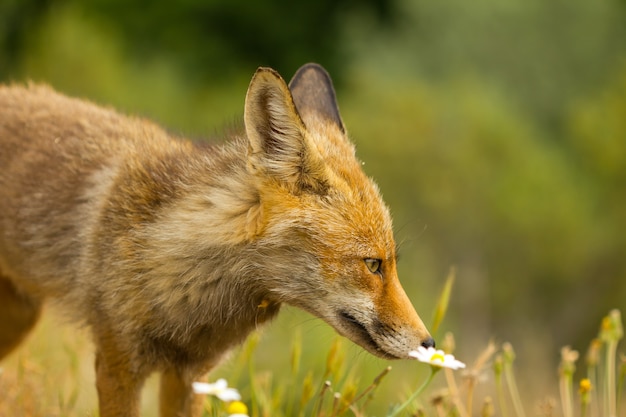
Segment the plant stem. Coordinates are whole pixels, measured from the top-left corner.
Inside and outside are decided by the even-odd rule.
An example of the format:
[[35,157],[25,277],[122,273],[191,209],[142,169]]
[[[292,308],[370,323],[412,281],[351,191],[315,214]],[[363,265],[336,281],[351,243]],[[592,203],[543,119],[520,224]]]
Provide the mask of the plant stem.
[[564,417],[573,417],[572,396],[572,378],[570,374],[563,374],[560,378],[560,393],[563,412]]
[[340,414],[346,410],[346,409],[350,408],[355,405],[360,400],[368,394],[370,394],[370,399],[373,392],[378,386],[380,382],[391,370],[391,366],[387,366],[378,376],[376,376],[371,384],[362,392],[358,395],[354,397],[350,403],[345,406],[344,409],[340,410]]
[[459,394],[459,390],[454,377],[452,369],[444,369],[446,379],[451,398],[460,416],[461,417],[468,417],[468,414],[465,409],[461,401]]
[[503,359],[502,355],[497,355],[494,361],[494,371],[496,387],[498,399],[500,410],[502,417],[508,417],[508,413],[504,391],[502,379],[502,375],[504,366]]
[[607,343],[606,368],[607,387],[606,392],[606,404],[608,412],[608,417],[617,417],[616,390],[616,361],[615,363],[616,358],[617,340],[612,340]]
[[595,365],[587,367],[587,377],[590,381],[593,389],[590,393],[590,403],[591,405],[587,407],[591,410],[592,415],[599,415],[598,394],[597,395],[598,387],[598,380]]
[[581,417],[585,417],[587,416],[587,412],[589,408],[588,404],[584,403],[582,404],[581,405],[581,414],[580,412]]
[[621,395],[623,390],[624,382],[626,378],[626,357],[621,353],[621,363],[619,367],[619,374],[616,393],[617,391],[616,404],[618,405],[618,409],[615,411],[619,411],[620,404],[622,404],[621,399]]
[[431,371],[428,377],[420,387],[402,404],[394,409],[387,417],[395,417],[418,397],[422,392],[430,383],[437,372],[440,368],[432,366],[430,367]]
[[339,392],[336,392],[333,397],[333,403],[330,417],[334,417],[338,416],[339,411],[340,407],[341,395]]
[[473,409],[473,404],[472,406],[473,401],[474,389],[476,382],[476,378],[472,376],[468,379],[467,392],[467,408],[469,417],[472,417]]
[[312,415],[319,417],[323,415],[322,409],[323,407],[324,395],[328,389],[329,390],[331,386],[331,382],[329,381],[325,381],[325,382],[321,389],[319,394],[318,395],[317,412]]
[[512,364],[505,360],[504,368],[504,372],[507,383],[510,393],[513,404],[517,417],[525,417],[525,413],[523,408],[517,387],[515,377],[513,373]]
[[258,398],[257,391],[257,382],[255,377],[254,368],[254,361],[250,355],[248,364],[248,368],[250,383],[250,391],[251,411],[251,415],[258,416],[260,411]]

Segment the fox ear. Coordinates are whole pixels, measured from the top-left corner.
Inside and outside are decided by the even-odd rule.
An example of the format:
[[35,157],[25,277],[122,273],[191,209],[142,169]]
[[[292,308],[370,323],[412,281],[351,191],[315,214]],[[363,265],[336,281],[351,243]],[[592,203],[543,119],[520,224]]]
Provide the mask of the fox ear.
[[294,190],[311,190],[319,193],[325,189],[325,167],[321,156],[308,137],[306,128],[297,110],[288,87],[280,75],[271,68],[259,68],[252,79],[246,97],[244,113],[245,130],[249,141],[248,163],[251,172],[267,175],[284,184],[288,185]]
[[311,128],[316,117],[320,117],[325,120],[333,123],[345,134],[345,129],[340,116],[335,93],[331,78],[325,69],[317,63],[308,63],[299,68],[289,83],[289,87],[296,107],[303,119],[305,124]]

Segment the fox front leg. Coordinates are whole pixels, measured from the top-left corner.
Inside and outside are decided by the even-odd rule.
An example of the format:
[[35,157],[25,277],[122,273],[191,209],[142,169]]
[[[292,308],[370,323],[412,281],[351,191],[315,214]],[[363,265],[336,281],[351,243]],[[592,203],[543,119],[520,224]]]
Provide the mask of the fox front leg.
[[136,371],[137,367],[132,361],[131,357],[120,350],[112,337],[100,334],[97,338],[97,346],[95,366],[96,370],[96,384],[99,402],[99,417],[140,417],[140,409],[141,389],[148,373]]
[[169,368],[163,372],[161,376],[159,413],[160,417],[200,417],[202,414],[202,408],[204,396],[194,394],[191,385],[194,378],[185,375],[177,369]]

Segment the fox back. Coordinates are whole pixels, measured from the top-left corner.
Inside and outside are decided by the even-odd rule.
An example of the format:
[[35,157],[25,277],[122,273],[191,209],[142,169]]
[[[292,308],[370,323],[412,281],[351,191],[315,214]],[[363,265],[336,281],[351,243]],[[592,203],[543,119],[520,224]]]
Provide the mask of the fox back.
[[283,302],[303,309],[331,324],[336,330],[378,357],[407,359],[409,350],[434,344],[399,283],[396,268],[396,252],[390,215],[374,182],[364,174],[340,116],[331,80],[321,66],[309,63],[298,70],[289,85],[272,69],[260,68],[253,77],[244,102],[244,129],[222,145],[197,144],[172,136],[154,124],[58,94],[47,86],[0,86],[0,324],[0,358],[16,347],[36,321],[43,301],[49,299],[69,316],[90,326],[96,346],[96,372],[101,416],[138,416],[138,392],[147,374],[162,371],[161,416],[199,416],[199,406],[190,389],[191,382],[215,366],[228,350],[243,341],[250,331],[276,314]]

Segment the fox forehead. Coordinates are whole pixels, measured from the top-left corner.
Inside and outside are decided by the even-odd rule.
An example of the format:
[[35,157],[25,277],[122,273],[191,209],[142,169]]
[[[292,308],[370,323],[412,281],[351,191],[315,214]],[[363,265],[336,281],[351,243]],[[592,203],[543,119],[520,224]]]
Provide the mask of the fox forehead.
[[357,158],[354,145],[345,137],[346,133],[330,128],[322,131],[326,135],[313,138],[315,143],[322,143],[321,152],[325,159],[328,169],[334,174],[329,176],[331,185],[325,208],[320,214],[321,219],[328,217],[336,219],[338,232],[343,229],[344,235],[358,246],[356,252],[365,256],[390,259],[396,257],[391,216],[388,207],[384,202],[377,185],[362,169],[362,162]]
[[328,240],[336,241],[340,249],[334,248],[340,252],[343,247],[348,249],[348,255],[364,258],[395,259],[395,243],[392,230],[392,225],[389,211],[382,201],[374,184],[369,183],[370,192],[358,190],[346,200],[342,194],[339,198],[339,202],[334,204],[331,208],[322,212],[321,217],[330,217],[335,219],[335,228],[322,228],[322,233],[330,236]]
[[328,165],[333,174],[327,192],[323,195],[303,193],[298,195],[293,195],[279,186],[267,188],[261,192],[261,198],[266,218],[266,224],[272,224],[281,229],[298,229],[314,241],[322,252],[331,251],[333,257],[350,257],[390,259],[396,259],[391,217],[388,209],[381,197],[377,185],[360,170],[360,164],[353,156],[350,160],[344,160],[342,165]]

